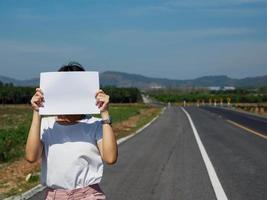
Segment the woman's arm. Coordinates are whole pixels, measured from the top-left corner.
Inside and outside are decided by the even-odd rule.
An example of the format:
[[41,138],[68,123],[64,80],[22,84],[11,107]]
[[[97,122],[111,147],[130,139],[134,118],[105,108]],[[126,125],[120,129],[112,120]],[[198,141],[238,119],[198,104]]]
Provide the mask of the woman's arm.
[[26,152],[25,156],[27,161],[31,162],[32,163],[36,161],[40,158],[42,153],[43,147],[42,143],[40,139],[40,131],[41,117],[39,114],[39,107],[42,106],[43,101],[44,101],[42,93],[40,89],[38,88],[37,87],[35,95],[33,96],[31,100],[31,104],[33,109],[33,116],[31,126],[28,135],[25,152]]
[[[111,126],[112,125],[107,124],[103,124],[103,139],[98,142],[98,146],[102,159],[108,164],[112,164],[116,163],[118,155],[118,149],[115,135]],[[99,90],[96,95],[97,103],[97,104],[100,109],[102,119],[105,120],[109,118],[109,111],[108,113],[109,105],[109,96],[105,94],[102,90]]]

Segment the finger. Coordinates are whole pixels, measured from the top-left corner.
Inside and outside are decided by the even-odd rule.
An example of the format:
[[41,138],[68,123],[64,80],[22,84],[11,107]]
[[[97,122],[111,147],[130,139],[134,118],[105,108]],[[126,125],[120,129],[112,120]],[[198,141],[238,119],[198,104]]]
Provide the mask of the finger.
[[31,103],[40,107],[42,104],[43,106],[44,100],[41,99],[43,98],[33,98],[32,102]]
[[102,102],[104,103],[100,106],[99,110],[100,108],[100,111],[102,111],[107,107],[107,103],[106,102]]
[[101,99],[98,97],[96,99],[96,103],[99,103]]
[[95,98],[98,99],[102,99],[106,96],[104,95],[102,95],[100,94]]
[[102,90],[98,90],[95,95],[95,97],[97,97],[99,93],[104,93],[104,91]]
[[99,101],[97,101],[96,104],[96,106],[99,106],[101,102]]
[[96,103],[98,105],[103,103],[103,100],[102,99],[98,99]]
[[105,102],[107,101],[103,98],[99,98],[97,102]]
[[101,93],[97,93],[95,97],[96,98],[100,96],[103,96],[105,94]]
[[39,99],[35,102],[34,103],[39,107],[43,107],[44,100],[43,102],[42,99]]
[[102,101],[98,101],[100,102],[97,102],[96,106],[99,108],[102,106],[104,102]]
[[43,94],[42,90],[40,88],[36,88],[36,92],[41,92],[39,93]]
[[38,91],[38,92],[35,93],[36,97],[37,96],[43,97],[43,94],[42,93]]
[[40,96],[36,96],[32,99],[35,101],[41,101],[42,99],[42,97]]
[[104,101],[100,99],[97,103],[98,104],[102,104]]
[[101,102],[98,107],[100,110],[104,110],[103,109],[104,102]]
[[32,103],[32,105],[33,109],[38,111],[39,110],[39,106],[35,103]]

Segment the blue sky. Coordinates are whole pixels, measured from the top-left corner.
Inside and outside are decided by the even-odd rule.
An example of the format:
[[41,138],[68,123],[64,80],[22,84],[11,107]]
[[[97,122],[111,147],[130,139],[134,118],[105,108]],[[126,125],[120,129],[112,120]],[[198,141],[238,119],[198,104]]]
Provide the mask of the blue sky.
[[63,64],[73,60],[80,62],[88,70],[97,70],[101,72],[111,70],[140,74],[148,76],[178,79],[187,79],[207,75],[226,75],[237,78],[267,74],[267,0],[142,0],[123,0],[119,1],[111,0],[68,0],[40,1],[36,0],[28,1],[0,0],[0,74],[21,79],[26,79],[38,76],[41,71],[54,71]]

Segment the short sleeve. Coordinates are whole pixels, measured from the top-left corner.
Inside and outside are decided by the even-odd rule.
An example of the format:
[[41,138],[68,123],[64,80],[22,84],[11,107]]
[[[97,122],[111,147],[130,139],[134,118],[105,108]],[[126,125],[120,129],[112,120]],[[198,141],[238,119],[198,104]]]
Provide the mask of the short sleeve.
[[98,143],[102,138],[103,136],[103,128],[101,120],[97,121],[97,124],[95,138]]

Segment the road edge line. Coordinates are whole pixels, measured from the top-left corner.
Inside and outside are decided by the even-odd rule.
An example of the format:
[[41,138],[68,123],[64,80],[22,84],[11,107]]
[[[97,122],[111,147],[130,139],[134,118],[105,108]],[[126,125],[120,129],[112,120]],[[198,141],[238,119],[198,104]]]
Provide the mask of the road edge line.
[[150,121],[146,124],[133,133],[129,135],[124,137],[117,140],[117,144],[119,145],[125,142],[139,133],[152,124],[159,116],[163,114],[166,109],[166,107],[162,108],[161,112]]
[[231,124],[246,131],[262,138],[267,140],[267,136],[259,132],[253,130],[245,126],[231,120],[227,119],[226,121]]
[[187,117],[189,121],[194,134],[196,140],[201,154],[205,164],[209,177],[215,193],[217,200],[228,200],[228,199],[221,184],[214,168],[211,161],[210,161],[209,157],[201,140],[197,130],[190,115],[189,114],[182,106],[181,108]]
[[[6,200],[26,200],[32,197],[36,194],[42,191],[47,187],[40,184],[25,192],[20,195],[13,196],[3,199]],[[156,116],[150,121],[146,124],[133,133],[129,135],[124,137],[117,140],[117,144],[120,145],[138,134],[153,123],[159,116],[163,114],[166,109],[166,107],[163,107],[160,113]]]
[[42,191],[47,187],[45,186],[44,186],[40,184],[36,186],[20,195],[13,196],[3,199],[6,200],[24,200],[28,199],[32,197],[36,194]]

